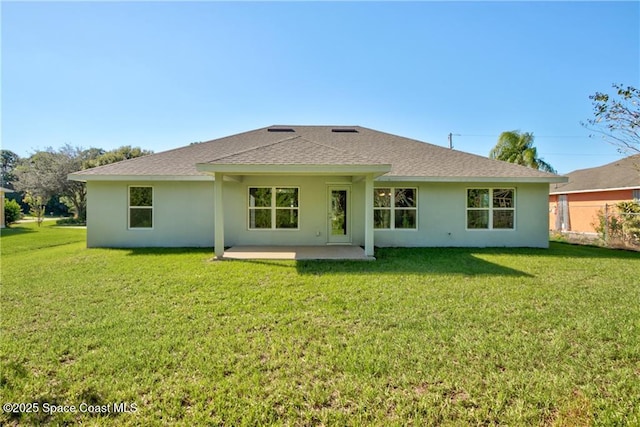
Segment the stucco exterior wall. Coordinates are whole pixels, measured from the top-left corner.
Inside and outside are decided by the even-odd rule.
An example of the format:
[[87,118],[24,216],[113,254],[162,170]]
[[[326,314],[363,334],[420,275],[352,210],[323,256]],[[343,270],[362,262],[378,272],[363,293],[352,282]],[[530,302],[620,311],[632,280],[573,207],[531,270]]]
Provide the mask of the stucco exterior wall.
[[[319,177],[299,176],[247,176],[240,182],[224,182],[223,195],[225,202],[224,216],[225,228],[225,246],[240,245],[323,245],[327,243],[328,219],[328,185],[347,187],[351,190],[351,207],[350,211],[352,244],[363,245],[364,235],[363,221],[364,187],[363,183],[352,183],[351,177],[323,176]],[[249,187],[259,187],[262,186],[289,187],[299,187],[299,230],[249,230],[248,194]]]
[[[89,182],[87,184],[87,247],[213,247],[214,230],[213,215],[213,182],[147,182],[143,181],[129,182]],[[150,185],[154,188],[153,213],[153,229],[128,229],[128,189],[129,185]]]
[[[569,229],[564,231],[571,231],[583,233],[595,233],[596,231],[593,224],[598,222],[597,216],[598,212],[605,209],[605,205],[613,206],[623,201],[629,201],[633,200],[633,192],[630,188],[625,190],[600,191],[596,192],[573,193],[567,194],[567,201],[569,208],[569,215],[570,225]],[[558,211],[558,201],[559,199],[557,195],[551,195],[549,199],[549,223],[552,229],[555,229],[555,222]]]
[[[504,183],[481,183],[475,184],[453,183],[393,183],[393,187],[418,187],[418,230],[375,230],[375,246],[460,247],[548,247],[548,184],[522,184],[508,185]],[[516,207],[515,212],[515,228],[511,230],[466,230],[466,196],[468,188],[515,188]],[[376,183],[376,187],[384,187],[384,183]]]
[[[548,184],[524,184],[484,183],[475,185],[460,183],[398,183],[376,182],[374,187],[407,187],[418,188],[418,230],[378,230],[374,232],[376,246],[447,246],[548,247]],[[364,245],[364,196],[365,182],[337,176],[246,176],[239,182],[225,181],[223,187],[225,233],[225,246],[242,245],[323,245],[328,243],[329,185],[350,188],[350,204],[351,244]],[[212,247],[214,243],[214,182],[94,182],[88,182],[88,222],[87,243],[88,247],[141,247],[145,246],[188,247]],[[299,187],[299,230],[250,230],[248,224],[248,188],[254,186]],[[515,230],[466,230],[466,188],[508,188],[516,189]],[[127,198],[129,185],[152,185],[154,189],[154,230],[129,230],[127,220]]]

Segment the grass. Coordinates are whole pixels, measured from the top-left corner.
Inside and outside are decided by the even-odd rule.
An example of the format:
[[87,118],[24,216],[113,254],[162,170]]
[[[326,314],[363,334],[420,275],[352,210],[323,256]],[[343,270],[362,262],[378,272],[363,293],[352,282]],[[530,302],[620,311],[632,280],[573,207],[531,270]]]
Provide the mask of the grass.
[[[377,249],[377,262],[211,261],[212,250],[176,249],[85,249],[83,229],[58,228],[47,222],[38,229],[33,223],[1,232],[2,272],[0,359],[0,402],[39,403],[38,413],[0,413],[0,424],[177,425],[569,425],[640,425],[640,254],[552,242],[550,249]],[[44,413],[42,405],[79,405],[83,403],[111,409],[111,413]],[[135,404],[136,412],[113,412],[113,403]]]

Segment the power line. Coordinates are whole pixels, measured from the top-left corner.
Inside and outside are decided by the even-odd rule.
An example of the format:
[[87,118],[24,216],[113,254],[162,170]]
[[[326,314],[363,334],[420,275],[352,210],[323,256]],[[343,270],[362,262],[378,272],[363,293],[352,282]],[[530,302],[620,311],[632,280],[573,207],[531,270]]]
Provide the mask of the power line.
[[606,153],[595,154],[577,153],[539,153],[542,155],[548,156],[552,155],[557,156],[569,156],[574,157],[591,156],[595,157],[596,156],[600,157],[605,156],[618,156],[618,154]]
[[[534,134],[535,139],[536,138],[582,138],[587,139],[590,137],[588,136],[581,135],[583,136],[575,135],[538,135]],[[453,134],[457,136],[468,137],[487,137],[498,138],[499,136],[500,135],[474,134]]]
[[546,138],[581,138],[588,139],[589,137],[590,136],[566,135],[534,135],[534,137],[539,138],[537,137]]

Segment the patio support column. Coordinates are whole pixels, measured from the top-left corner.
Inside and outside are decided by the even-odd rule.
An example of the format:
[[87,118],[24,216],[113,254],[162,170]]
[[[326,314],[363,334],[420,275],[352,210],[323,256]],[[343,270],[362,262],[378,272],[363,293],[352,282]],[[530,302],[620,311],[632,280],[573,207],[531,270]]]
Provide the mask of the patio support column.
[[223,198],[223,174],[216,172],[214,175],[214,229],[214,249],[216,258],[221,259],[224,254],[224,221]]
[[364,238],[365,248],[365,255],[370,256],[374,256],[374,234],[373,211],[373,174],[367,174],[365,182],[365,234]]

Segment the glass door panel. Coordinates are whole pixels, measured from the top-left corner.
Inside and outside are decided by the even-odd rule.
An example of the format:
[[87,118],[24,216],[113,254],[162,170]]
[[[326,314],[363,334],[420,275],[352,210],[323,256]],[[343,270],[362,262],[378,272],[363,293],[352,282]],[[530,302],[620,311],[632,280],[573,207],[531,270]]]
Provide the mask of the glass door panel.
[[349,193],[349,189],[344,187],[329,187],[329,198],[328,202],[329,208],[328,218],[329,216],[328,239],[328,243],[350,243],[351,239],[350,220]]

